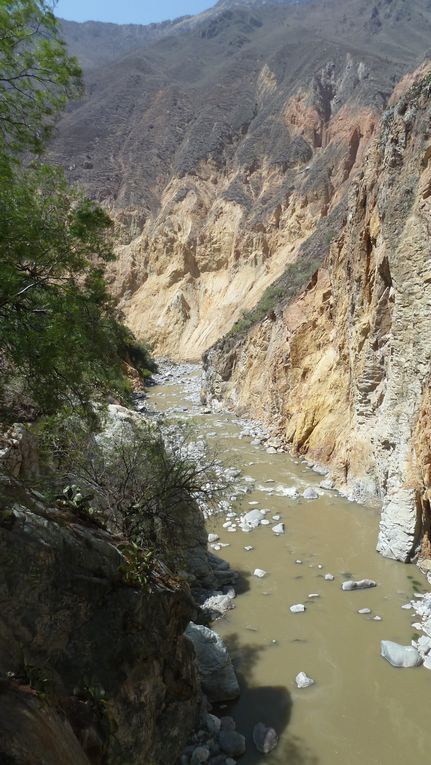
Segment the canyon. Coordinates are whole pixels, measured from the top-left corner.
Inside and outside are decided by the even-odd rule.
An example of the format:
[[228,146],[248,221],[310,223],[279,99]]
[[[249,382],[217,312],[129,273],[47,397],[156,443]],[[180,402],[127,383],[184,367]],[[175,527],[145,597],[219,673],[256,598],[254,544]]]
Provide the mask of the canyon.
[[337,486],[354,499],[384,501],[378,548],[384,555],[405,561],[420,558],[426,570],[430,549],[428,294],[429,181],[429,66],[423,62],[428,46],[431,10],[426,0],[339,1],[299,3],[221,2],[201,15],[150,28],[120,27],[118,52],[106,44],[112,29],[96,22],[80,25],[64,22],[64,34],[72,52],[88,51],[84,60],[88,94],[63,117],[50,150],[51,160],[65,166],[69,178],[106,206],[115,221],[116,258],[109,275],[111,292],[133,331],[151,343],[156,353],[176,359],[205,359],[204,397],[214,407],[226,406],[262,419],[296,453],[330,467]]

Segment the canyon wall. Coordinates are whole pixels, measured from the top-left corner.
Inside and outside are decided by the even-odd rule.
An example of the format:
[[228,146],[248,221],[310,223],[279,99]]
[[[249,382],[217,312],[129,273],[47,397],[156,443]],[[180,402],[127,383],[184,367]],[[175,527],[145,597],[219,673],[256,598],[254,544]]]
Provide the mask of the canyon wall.
[[134,333],[152,343],[156,353],[179,359],[197,359],[249,309],[296,258],[298,247],[310,237],[321,220],[327,220],[325,247],[338,223],[349,185],[363,161],[364,152],[396,81],[424,54],[431,30],[431,10],[425,0],[416,0],[407,7],[404,0],[363,0],[267,4],[252,0],[239,3],[228,0],[199,16],[157,29],[120,27],[117,59],[108,43],[113,30],[107,25],[65,25],[65,35],[71,51],[83,56],[88,95],[65,114],[51,148],[51,160],[63,164],[69,177],[108,208],[115,222],[116,260],[109,275],[113,295]]
[[[238,412],[247,412],[267,423],[295,452],[329,466],[338,486],[356,500],[382,497],[383,507],[378,548],[385,556],[407,561],[417,553],[422,539],[423,555],[429,554],[430,439],[429,416],[429,389],[431,365],[430,295],[431,157],[430,117],[431,67],[426,64],[414,77],[406,78],[397,90],[369,148],[361,171],[350,186],[344,221],[319,267],[314,271],[304,289],[288,300],[285,292],[264,319],[247,330],[235,329],[206,353],[204,396],[216,406],[226,405]],[[301,250],[295,268],[303,268]]]
[[428,447],[427,213],[428,149],[426,65],[416,77],[424,80],[417,93],[408,79],[390,96],[405,73],[419,67],[430,45],[431,8],[427,0],[335,0],[268,4],[255,0],[224,0],[205,13],[156,30],[122,28],[120,56],[99,43],[112,33],[98,27],[64,28],[72,53],[92,47],[85,68],[87,95],[64,116],[50,150],[51,160],[64,166],[68,177],[109,209],[115,222],[116,258],[109,271],[110,289],[129,326],[159,353],[178,359],[205,359],[207,400],[264,419],[293,450],[330,467],[338,486],[357,500],[384,499],[379,549],[391,557],[408,560],[429,548]]

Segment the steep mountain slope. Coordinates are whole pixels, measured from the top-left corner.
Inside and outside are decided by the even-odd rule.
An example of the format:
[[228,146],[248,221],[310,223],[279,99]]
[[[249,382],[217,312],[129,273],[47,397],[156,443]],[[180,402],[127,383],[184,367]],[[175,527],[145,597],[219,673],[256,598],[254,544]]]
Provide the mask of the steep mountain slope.
[[[136,34],[137,47],[120,47],[120,56],[107,65],[97,52],[87,70],[88,96],[65,115],[52,148],[52,158],[66,167],[70,177],[111,209],[117,222],[118,260],[111,273],[112,289],[134,331],[154,342],[157,351],[180,357],[198,357],[240,317],[242,310],[252,308],[264,291],[297,257],[299,247],[323,220],[328,224],[320,246],[325,248],[342,215],[346,193],[395,82],[427,49],[431,27],[431,10],[428,0],[348,0],[317,0],[309,3],[268,5],[263,2],[222,2],[204,14],[169,27],[160,39],[152,42],[144,30]],[[80,51],[79,28],[74,26],[72,50]]]
[[305,245],[294,267],[287,272],[271,311],[247,329],[230,334],[206,355],[206,397],[218,406],[222,402],[266,420],[295,451],[306,455],[312,460],[329,465],[336,482],[356,499],[383,498],[383,508],[378,547],[384,555],[406,561],[421,553],[423,567],[430,571],[431,426],[430,413],[431,351],[430,315],[431,155],[431,64],[427,64],[398,88],[369,149],[362,170],[350,188],[344,224],[333,237],[327,256],[316,259],[295,292],[289,294],[289,284],[310,256]]

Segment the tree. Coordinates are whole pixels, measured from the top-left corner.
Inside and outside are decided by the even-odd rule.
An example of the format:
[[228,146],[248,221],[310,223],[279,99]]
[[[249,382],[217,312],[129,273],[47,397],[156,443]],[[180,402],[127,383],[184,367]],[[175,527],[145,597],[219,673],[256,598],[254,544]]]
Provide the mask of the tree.
[[[7,420],[19,418],[16,402],[28,399],[33,413],[55,411],[69,399],[87,406],[90,398],[109,391],[123,397],[127,387],[121,360],[130,348],[139,357],[139,350],[119,321],[105,286],[104,269],[106,262],[112,258],[109,231],[111,220],[99,206],[68,186],[60,169],[41,163],[39,156],[54,126],[56,117],[70,96],[79,94],[81,88],[80,69],[75,59],[68,56],[50,5],[44,0],[0,0],[0,410],[0,419]],[[21,409],[22,417],[28,417],[28,408]]]
[[4,395],[11,377],[35,403],[42,412],[53,412],[69,398],[85,403],[93,395],[111,392],[124,396],[125,387],[121,369],[120,344],[123,333],[115,316],[103,277],[103,267],[111,255],[108,233],[111,221],[101,208],[69,188],[60,171],[45,165],[39,165],[15,173],[8,185],[0,185],[0,338],[3,398],[4,408],[11,408],[11,401]]
[[53,3],[48,3],[43,0],[0,0],[0,155],[4,162],[5,158],[16,160],[20,153],[31,151],[38,153],[42,151],[55,123],[55,118],[71,97],[76,97],[82,90],[81,71],[76,59],[67,55],[66,47],[59,35],[58,24],[53,13]]

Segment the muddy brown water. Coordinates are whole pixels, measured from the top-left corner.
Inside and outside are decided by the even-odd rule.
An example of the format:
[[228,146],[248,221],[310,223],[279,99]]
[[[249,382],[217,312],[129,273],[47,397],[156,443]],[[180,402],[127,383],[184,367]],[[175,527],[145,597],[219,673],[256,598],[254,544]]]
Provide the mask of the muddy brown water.
[[[431,672],[423,668],[395,669],[380,657],[380,639],[390,639],[407,645],[415,635],[414,612],[400,608],[417,592],[426,591],[426,582],[416,568],[382,558],[375,550],[379,510],[352,503],[330,491],[314,501],[267,495],[255,487],[296,486],[299,490],[318,485],[322,477],[285,454],[269,454],[261,447],[252,447],[248,440],[238,438],[241,428],[231,414],[201,415],[180,384],[153,387],[149,397],[156,408],[187,407],[181,416],[192,419],[197,429],[222,456],[225,466],[237,467],[257,481],[254,489],[233,506],[239,514],[254,507],[270,509],[269,519],[279,513],[287,532],[278,538],[267,525],[246,534],[239,530],[232,534],[222,527],[226,516],[209,519],[208,530],[217,532],[228,546],[218,553],[241,575],[234,609],[213,625],[228,645],[243,689],[239,700],[224,710],[235,717],[238,730],[247,736],[247,752],[240,765],[407,765],[418,762],[431,763],[431,729],[429,710],[431,695]],[[250,737],[254,723],[261,721],[275,728],[280,737],[278,748],[267,756],[257,753]],[[379,585],[374,589],[343,593],[341,583],[347,578],[374,578]],[[294,677],[302,670],[316,680],[313,687],[297,690]],[[306,612],[292,614],[288,606],[303,602]],[[257,566],[268,572],[262,580],[251,575]],[[371,608],[371,615],[357,614],[361,608]],[[334,581],[324,581],[324,573],[334,574]],[[247,553],[243,547],[251,545],[255,548]],[[321,597],[308,598],[314,592]]]

